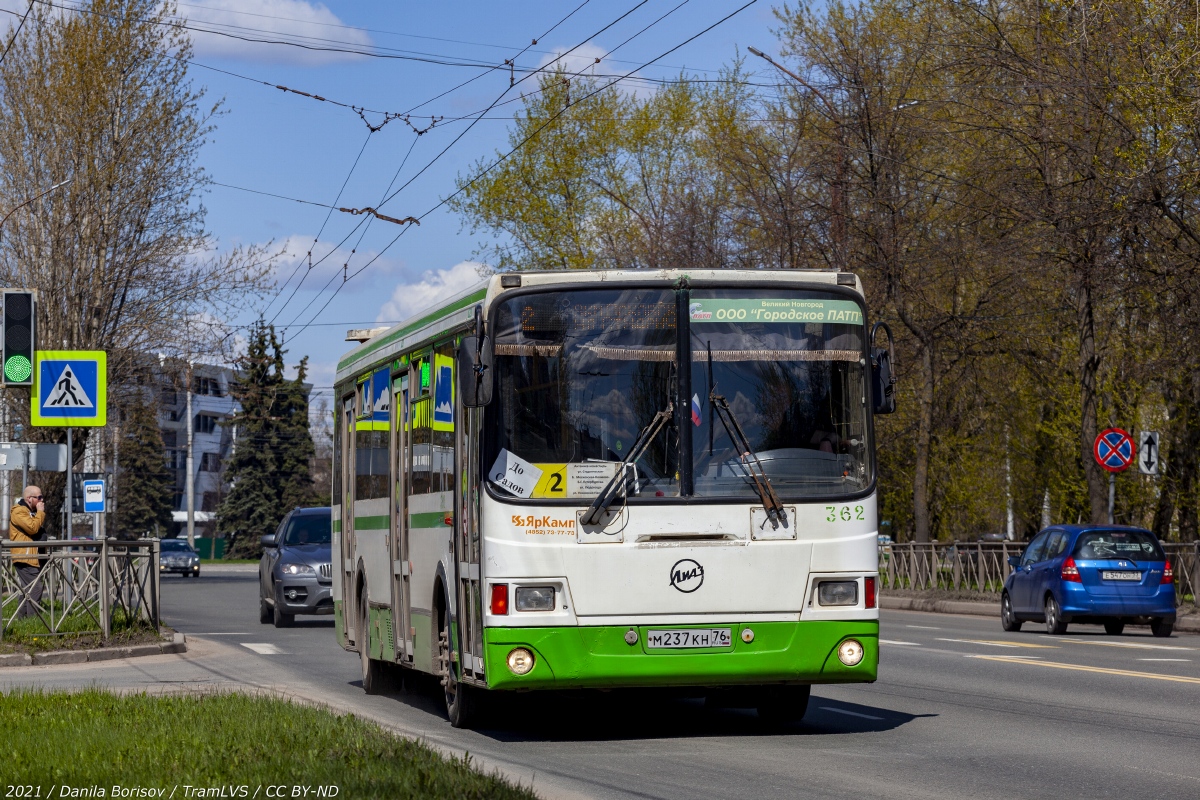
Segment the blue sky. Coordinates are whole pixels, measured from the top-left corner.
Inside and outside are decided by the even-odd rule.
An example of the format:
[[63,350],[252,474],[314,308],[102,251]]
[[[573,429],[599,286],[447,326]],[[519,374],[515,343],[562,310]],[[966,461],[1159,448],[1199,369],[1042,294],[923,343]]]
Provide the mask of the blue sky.
[[[579,44],[568,63],[578,69],[671,12],[595,67],[602,74],[624,74],[708,27],[747,2],[731,0],[648,0],[606,31],[596,33],[641,1],[592,0],[547,34],[583,0],[419,3],[370,1],[314,3],[303,0],[185,0],[177,10],[191,25],[251,39],[272,39],[403,57],[384,58],[258,42],[208,33],[194,33],[193,81],[207,88],[209,100],[223,99],[223,112],[201,159],[214,182],[319,203],[358,208],[378,205],[387,187],[404,185],[470,123],[452,119],[483,110],[510,86],[508,70],[486,70],[516,55],[517,67],[537,68]],[[290,363],[310,355],[312,381],[327,396],[347,329],[396,320],[477,279],[472,259],[480,241],[445,207],[429,215],[385,251],[401,227],[377,220],[355,229],[365,218],[214,184],[207,195],[208,225],[221,247],[267,243],[287,253],[277,263],[278,288],[261,302],[266,318],[284,327]],[[421,216],[454,190],[456,176],[467,174],[475,162],[504,148],[509,119],[522,105],[517,101],[495,108],[437,161],[379,210],[393,217]],[[653,78],[673,78],[681,72],[713,75],[750,44],[775,54],[773,4],[760,0],[720,26],[637,74]],[[412,126],[427,127],[431,115],[446,118],[418,137],[405,121],[395,118],[374,134],[353,110],[262,85],[265,81],[376,111],[411,112]],[[375,260],[334,295],[344,270],[350,275]],[[431,102],[426,102],[472,77],[476,80]],[[314,262],[326,258],[309,272],[306,258],[311,249]],[[379,125],[382,114],[366,112],[367,121]],[[3,0],[2,7],[24,6],[24,0]],[[503,99],[519,97],[520,86]]]

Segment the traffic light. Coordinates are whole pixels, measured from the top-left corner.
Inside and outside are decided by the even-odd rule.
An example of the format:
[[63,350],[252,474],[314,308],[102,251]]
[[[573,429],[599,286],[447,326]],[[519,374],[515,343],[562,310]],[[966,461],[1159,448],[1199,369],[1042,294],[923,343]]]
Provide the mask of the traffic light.
[[3,383],[9,385],[32,385],[35,342],[35,294],[26,290],[4,290],[2,315],[3,351]]

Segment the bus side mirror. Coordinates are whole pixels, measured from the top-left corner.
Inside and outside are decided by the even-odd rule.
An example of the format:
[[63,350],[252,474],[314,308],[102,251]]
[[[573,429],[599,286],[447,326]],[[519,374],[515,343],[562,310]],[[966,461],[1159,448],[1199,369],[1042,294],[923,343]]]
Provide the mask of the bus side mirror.
[[471,408],[483,407],[491,403],[493,386],[493,348],[489,337],[467,336],[462,339],[456,355],[456,366],[459,383],[459,393],[464,407]]
[[[872,345],[871,356],[873,410],[875,414],[890,414],[895,412],[896,408],[895,388],[896,378],[893,371],[894,353],[894,344],[890,328],[880,320],[872,329],[870,339]],[[881,327],[887,335],[887,347],[874,347],[876,334]]]

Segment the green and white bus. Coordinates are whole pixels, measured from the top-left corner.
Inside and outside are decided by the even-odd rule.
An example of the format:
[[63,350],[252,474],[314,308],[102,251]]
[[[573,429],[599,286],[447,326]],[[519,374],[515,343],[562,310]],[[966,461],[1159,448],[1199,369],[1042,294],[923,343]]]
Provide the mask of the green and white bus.
[[333,586],[337,640],[361,656],[365,691],[385,691],[400,667],[441,676],[451,724],[468,725],[482,691],[639,687],[683,688],[781,720],[803,716],[812,684],[874,681],[878,662],[877,519],[873,416],[894,409],[889,349],[875,348],[857,276],[833,271],[536,271],[500,274],[353,348],[338,364],[333,491]]

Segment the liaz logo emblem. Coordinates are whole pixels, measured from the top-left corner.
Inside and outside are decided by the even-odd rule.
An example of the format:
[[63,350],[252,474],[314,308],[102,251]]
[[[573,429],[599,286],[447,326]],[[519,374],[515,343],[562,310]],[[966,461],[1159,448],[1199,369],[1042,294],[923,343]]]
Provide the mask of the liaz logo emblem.
[[697,590],[702,585],[704,578],[704,568],[697,562],[691,559],[683,559],[674,564],[670,572],[670,585],[683,593],[691,593]]

